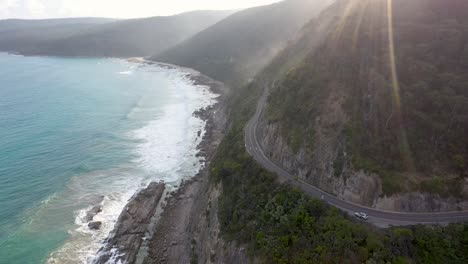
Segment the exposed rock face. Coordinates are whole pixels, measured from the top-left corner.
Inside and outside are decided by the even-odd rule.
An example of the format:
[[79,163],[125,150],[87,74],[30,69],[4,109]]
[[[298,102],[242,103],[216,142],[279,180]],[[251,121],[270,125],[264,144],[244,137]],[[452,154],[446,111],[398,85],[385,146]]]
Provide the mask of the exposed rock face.
[[231,242],[227,242],[220,237],[220,225],[218,217],[218,212],[219,196],[221,195],[222,189],[218,186],[214,186],[207,182],[201,186],[201,191],[197,197],[198,202],[192,210],[192,215],[197,212],[204,211],[203,215],[190,223],[189,230],[193,238],[191,243],[192,259],[198,263],[216,263],[220,264],[229,263],[237,264],[250,263],[251,261],[247,255],[246,248]]
[[375,207],[380,208],[390,208],[399,211],[416,212],[439,211],[446,211],[467,210],[468,206],[468,201],[465,201],[451,197],[452,198],[443,198],[439,196],[426,193],[406,193],[404,194],[394,195],[390,197],[379,197],[375,203]]
[[99,230],[101,228],[102,224],[102,222],[98,221],[92,221],[94,222],[89,222],[88,224],[88,228],[92,230]]
[[[304,179],[315,186],[334,194],[343,199],[367,206],[385,210],[410,212],[451,211],[468,210],[468,202],[451,197],[445,198],[438,195],[426,193],[408,193],[385,196],[382,190],[382,183],[379,176],[371,173],[367,173],[361,170],[354,170],[347,156],[345,145],[340,135],[329,130],[325,133],[323,129],[327,124],[336,123],[344,116],[328,108],[327,120],[316,120],[316,129],[314,153],[309,154],[305,148],[301,147],[298,152],[294,153],[282,135],[279,125],[268,123],[265,119],[260,122],[258,131],[260,143],[265,153],[275,162],[288,171]],[[343,163],[342,172],[336,172],[335,162],[340,154]]]
[[99,213],[102,211],[102,206],[101,204],[97,204],[91,209],[87,212],[86,217],[86,222],[90,222],[93,221],[94,217]]
[[164,183],[155,183],[153,182],[145,189],[136,194],[130,201],[119,217],[117,224],[106,243],[104,247],[100,249],[94,262],[96,264],[106,263],[110,260],[114,263],[134,263],[145,234],[149,227],[152,218],[155,213],[160,200],[163,194],[165,187]]

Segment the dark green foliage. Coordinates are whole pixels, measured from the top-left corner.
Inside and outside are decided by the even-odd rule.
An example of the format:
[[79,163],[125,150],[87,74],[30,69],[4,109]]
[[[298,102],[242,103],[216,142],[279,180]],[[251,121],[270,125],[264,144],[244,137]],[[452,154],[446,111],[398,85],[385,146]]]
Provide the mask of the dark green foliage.
[[[336,143],[345,139],[349,161],[353,168],[377,174],[381,177],[385,194],[392,194],[408,190],[400,186],[398,180],[405,174],[406,184],[417,182],[417,189],[446,195],[448,186],[456,176],[464,177],[468,175],[468,90],[468,2],[460,0],[446,2],[435,0],[393,1],[393,24],[396,66],[399,91],[392,81],[391,59],[386,0],[371,0],[354,1],[342,1],[327,12],[335,12],[335,19],[330,22],[324,43],[305,57],[301,63],[295,63],[286,74],[281,75],[268,100],[267,117],[269,121],[280,126],[282,134],[296,153],[301,148],[314,151],[318,144],[310,136],[320,129],[325,136],[337,134]],[[324,125],[335,102],[339,102],[345,117],[332,124]],[[299,53],[303,51],[293,45],[283,53],[288,54]],[[312,23],[321,25],[325,19],[333,16],[329,14],[321,17]],[[438,182],[444,186],[435,186],[433,178],[441,176],[448,178]],[[316,34],[313,27],[308,27],[303,34]],[[342,162],[338,159],[333,166],[338,168],[337,173]]]
[[454,165],[458,170],[460,174],[462,177],[466,176],[466,171],[467,163],[465,159],[462,155],[454,155],[452,159]]
[[231,103],[237,107],[231,112],[232,126],[222,143],[215,159],[211,165],[211,176],[213,181],[222,183],[222,193],[220,197],[218,216],[220,223],[222,236],[229,241],[233,240],[248,245],[249,253],[265,263],[438,263],[466,263],[468,259],[468,224],[452,225],[445,227],[419,226],[408,228],[394,228],[386,230],[378,230],[364,224],[357,223],[335,208],[331,207],[319,200],[309,198],[299,191],[285,185],[281,185],[275,182],[275,176],[259,167],[245,151],[243,128],[255,108],[255,102],[261,91],[261,83],[253,83],[240,91],[240,95],[232,99]]
[[293,68],[286,74],[285,78],[278,88],[274,89],[269,98],[267,112],[267,117],[270,122],[281,122],[282,134],[288,141],[289,145],[296,153],[302,145],[306,145],[308,151],[312,151],[314,146],[314,117],[318,116],[321,102],[325,99],[327,92],[320,87],[325,87],[328,81],[328,76],[325,74],[310,75],[311,68],[319,68],[320,66],[302,65],[298,68]]
[[401,182],[398,177],[395,177],[387,173],[382,175],[382,190],[385,195],[389,195],[390,196],[394,194],[397,194],[403,191],[403,189],[401,185],[402,184],[402,180]]
[[[269,67],[252,83],[243,89],[231,99],[231,128],[222,143],[212,164],[212,179],[222,186],[218,214],[223,238],[247,245],[250,254],[265,263],[468,263],[468,224],[454,224],[446,227],[432,226],[399,227],[382,230],[355,221],[339,211],[288,186],[275,183],[275,176],[259,167],[244,150],[244,126],[255,110],[255,104],[265,85],[261,80],[276,81],[285,58],[280,56],[275,65]],[[338,154],[333,167],[336,176],[344,168],[344,149],[354,167],[381,175],[385,194],[395,194],[414,186],[402,186],[407,164],[402,152],[407,146],[401,143],[401,127],[405,128],[410,144],[410,150],[418,160],[414,169],[425,171],[433,165],[432,170],[450,165],[452,169],[466,168],[466,137],[459,135],[457,141],[448,140],[447,133],[439,148],[444,150],[430,157],[425,157],[432,150],[427,142],[435,131],[442,131],[447,128],[446,116],[440,116],[449,103],[462,109],[462,103],[450,98],[438,108],[431,107],[416,114],[422,119],[430,120],[424,128],[419,124],[412,126],[412,114],[417,112],[419,102],[405,94],[409,86],[406,77],[402,74],[402,119],[392,119],[393,100],[388,65],[388,50],[384,40],[366,42],[366,34],[373,33],[366,26],[374,25],[385,33],[384,24],[375,23],[383,18],[378,8],[366,18],[379,19],[372,22],[363,20],[358,51],[350,50],[352,40],[347,34],[354,29],[356,18],[352,16],[341,32],[343,40],[321,48],[287,73],[272,92],[266,114],[270,122],[279,122],[292,148],[296,150],[304,144],[310,144],[312,151],[316,142],[307,136],[316,134],[314,123],[326,99],[337,93],[345,96],[342,107],[349,117],[341,126]],[[460,177],[455,180],[432,177],[418,187],[436,193],[456,195],[462,191],[456,186],[462,186]],[[434,88],[430,88],[421,98],[429,105],[441,100],[446,91],[429,99],[425,98]],[[456,120],[456,134],[466,130],[462,118]],[[433,159],[437,156],[437,164],[422,164]],[[427,65],[419,69],[432,70],[434,66]],[[444,76],[448,83],[456,78]],[[440,8],[438,14],[442,16],[446,9]],[[423,93],[422,84],[415,93]],[[461,94],[466,92],[462,89],[457,89]],[[334,126],[323,130],[334,130]],[[366,1],[379,4],[384,2]]]

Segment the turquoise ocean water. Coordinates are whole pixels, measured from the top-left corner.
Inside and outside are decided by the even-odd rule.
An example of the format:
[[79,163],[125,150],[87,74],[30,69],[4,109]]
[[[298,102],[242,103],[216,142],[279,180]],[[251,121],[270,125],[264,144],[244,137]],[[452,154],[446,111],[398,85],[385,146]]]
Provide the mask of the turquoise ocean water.
[[[116,59],[79,59],[36,57],[25,57],[0,53],[0,264],[57,263],[89,263],[107,235],[126,202],[133,194],[151,181],[163,180],[176,186],[181,179],[192,176],[200,168],[202,161],[195,157],[195,148],[200,140],[196,132],[203,130],[204,122],[192,116],[193,111],[212,103],[215,97],[205,87],[195,86],[178,70],[138,64]],[[88,230],[84,217],[86,210],[98,203],[103,204],[103,211],[96,218],[104,223],[101,231]]]

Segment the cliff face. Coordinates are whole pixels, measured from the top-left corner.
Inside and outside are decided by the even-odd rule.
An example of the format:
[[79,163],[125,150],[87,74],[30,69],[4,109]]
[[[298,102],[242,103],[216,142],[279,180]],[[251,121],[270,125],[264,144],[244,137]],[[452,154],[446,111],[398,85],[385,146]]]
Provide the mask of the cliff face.
[[[221,236],[220,222],[218,217],[219,211],[219,200],[223,190],[220,184],[217,184],[210,180],[210,164],[223,137],[228,121],[226,116],[227,108],[227,104],[223,96],[220,101],[211,112],[216,114],[208,119],[207,135],[205,135],[207,144],[201,148],[201,154],[206,157],[207,163],[205,169],[197,176],[196,187],[191,187],[195,190],[189,199],[192,199],[193,204],[190,208],[185,228],[188,239],[184,240],[185,246],[184,252],[189,254],[191,263],[250,263],[245,247],[240,246],[233,242],[226,242]],[[179,258],[178,260],[170,263],[189,263]]]
[[233,242],[227,242],[220,237],[220,225],[218,217],[218,209],[219,199],[222,189],[220,186],[214,186],[210,184],[206,184],[201,190],[195,210],[193,211],[194,215],[189,226],[189,231],[192,237],[190,250],[191,254],[191,258],[194,263],[250,263],[247,253],[245,248]]
[[[270,89],[270,96],[259,130],[259,137],[266,153],[276,162],[305,180],[344,199],[365,205],[389,210],[410,211],[440,211],[468,209],[468,182],[467,178],[468,142],[466,136],[468,132],[468,95],[465,87],[468,82],[467,67],[464,58],[468,41],[468,27],[466,3],[462,1],[452,1],[443,5],[434,0],[421,0],[409,2],[394,0],[390,6],[387,1],[352,1],[339,1],[327,12],[336,15],[327,28],[328,32],[323,42],[300,62],[287,69],[286,74],[272,72],[271,76],[276,76],[276,82]],[[285,53],[293,54],[294,44]],[[321,16],[315,23],[320,23]]]
[[[420,192],[402,193],[391,195],[385,195],[382,190],[382,179],[377,174],[355,169],[350,164],[351,162],[343,148],[343,139],[339,136],[318,136],[316,150],[313,155],[306,154],[307,150],[301,147],[297,154],[293,152],[282,135],[278,126],[263,120],[259,127],[260,144],[267,155],[277,164],[313,185],[336,195],[342,199],[371,207],[387,210],[414,212],[443,211],[468,210],[468,201],[453,197],[445,197],[435,194]],[[336,162],[343,162],[342,174],[336,175]],[[466,185],[463,192],[468,192]]]

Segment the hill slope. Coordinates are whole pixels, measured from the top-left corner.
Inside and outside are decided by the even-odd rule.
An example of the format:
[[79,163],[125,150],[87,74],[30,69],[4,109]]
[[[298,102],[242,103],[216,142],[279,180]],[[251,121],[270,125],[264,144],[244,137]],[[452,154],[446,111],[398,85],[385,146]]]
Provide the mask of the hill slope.
[[96,25],[108,23],[117,21],[117,19],[105,18],[95,18],[91,17],[89,18],[75,18],[53,19],[30,20],[24,19],[10,19],[0,20],[0,31],[3,32],[13,30],[31,29],[36,28],[41,28],[57,26],[61,26],[77,24],[90,25]]
[[[23,21],[22,26],[11,29],[8,23],[0,21],[0,31],[2,35],[0,42],[0,50],[17,52],[29,55],[90,56],[119,57],[148,56],[162,52],[215,23],[232,13],[232,11],[196,11],[168,17],[152,17],[148,18],[113,21],[106,23],[93,23],[87,19],[71,20],[66,19],[54,21],[50,20],[44,21]],[[37,23],[44,25],[39,27]]]
[[[276,59],[276,67],[270,66],[270,75],[278,81],[276,86],[272,88],[265,117],[260,128],[264,147],[275,161],[308,181],[345,199],[379,208],[404,211],[455,210],[468,207],[468,165],[468,90],[464,88],[468,83],[468,4],[464,1],[453,1],[421,0],[413,1],[393,0],[392,11],[387,5],[387,0],[339,1],[334,7],[335,16],[329,25],[327,36],[322,44],[298,63],[289,63],[290,55],[304,51],[295,50],[305,45],[294,44]],[[285,70],[280,66],[288,63],[293,66]]]
[[326,6],[329,1],[299,0],[288,0],[275,4],[247,9],[234,14],[159,56],[154,56],[150,59],[194,68],[214,78],[231,84],[251,78],[273,58],[287,44],[288,40],[292,39],[301,27],[308,21],[315,16]]
[[52,41],[94,28],[99,27],[105,24],[118,21],[114,19],[98,18],[70,18],[68,19],[55,19],[33,20],[12,19],[0,20],[0,51],[17,52],[23,52],[37,48],[41,44]]

